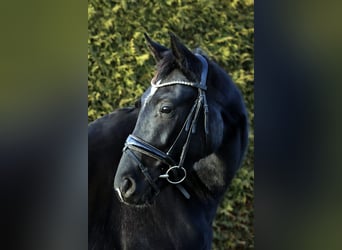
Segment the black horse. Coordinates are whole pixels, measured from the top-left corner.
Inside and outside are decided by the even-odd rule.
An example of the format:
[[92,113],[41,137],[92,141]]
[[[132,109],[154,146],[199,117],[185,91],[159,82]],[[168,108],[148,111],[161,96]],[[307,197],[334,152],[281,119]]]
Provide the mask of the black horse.
[[141,103],[135,108],[118,110],[108,117],[95,121],[89,127],[89,249],[210,249],[212,238],[212,224],[218,205],[241,162],[247,146],[248,133],[247,126],[247,113],[240,93],[227,74],[218,66],[200,53],[192,53],[171,33],[171,50],[153,41],[146,35],[148,46],[157,62],[157,72],[151,82],[151,86],[141,98]]

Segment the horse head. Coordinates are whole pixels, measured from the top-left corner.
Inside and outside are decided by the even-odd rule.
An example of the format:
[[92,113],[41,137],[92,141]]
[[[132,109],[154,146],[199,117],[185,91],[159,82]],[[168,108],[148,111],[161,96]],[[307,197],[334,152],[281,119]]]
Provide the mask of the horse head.
[[[224,71],[202,54],[192,52],[174,35],[170,33],[171,49],[167,48],[153,41],[145,34],[147,44],[157,63],[157,71],[151,81],[151,87],[142,95],[141,108],[136,125],[131,135],[127,139],[114,181],[114,187],[119,198],[122,202],[132,205],[144,205],[151,204],[156,196],[168,185],[175,185],[186,198],[190,198],[189,190],[184,187],[190,176],[203,171],[200,161],[221,149],[224,158],[224,150],[231,150],[222,144],[229,143],[229,136],[236,132],[235,128],[241,126],[242,119],[245,127],[248,118],[240,94]],[[223,175],[223,183],[217,185],[227,186],[228,179],[241,163],[242,155],[246,147],[246,128],[242,136],[244,141],[239,143],[238,148],[228,170],[221,171],[218,175]],[[209,171],[216,166],[207,165]],[[210,184],[203,183],[210,189]]]

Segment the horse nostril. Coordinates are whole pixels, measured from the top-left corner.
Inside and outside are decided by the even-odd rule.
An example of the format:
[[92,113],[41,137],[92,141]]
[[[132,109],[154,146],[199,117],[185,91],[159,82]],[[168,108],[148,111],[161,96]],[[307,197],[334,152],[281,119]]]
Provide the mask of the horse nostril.
[[127,198],[131,196],[135,191],[136,187],[134,180],[131,178],[127,177],[125,178],[124,178],[121,184],[121,192],[125,198]]

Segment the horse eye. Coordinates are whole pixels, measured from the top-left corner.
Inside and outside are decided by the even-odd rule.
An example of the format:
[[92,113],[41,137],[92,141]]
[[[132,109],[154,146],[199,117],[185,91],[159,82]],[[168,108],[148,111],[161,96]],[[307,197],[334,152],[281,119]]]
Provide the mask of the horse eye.
[[172,109],[170,106],[162,106],[160,110],[161,113],[166,113],[167,114],[171,113]]

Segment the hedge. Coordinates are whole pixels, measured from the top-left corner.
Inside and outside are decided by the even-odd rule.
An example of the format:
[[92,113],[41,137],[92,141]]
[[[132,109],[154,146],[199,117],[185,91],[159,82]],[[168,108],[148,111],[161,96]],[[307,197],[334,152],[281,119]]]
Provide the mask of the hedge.
[[195,1],[173,0],[123,0],[119,1],[101,0],[88,0],[88,118],[89,122],[101,117],[120,107],[131,105],[148,87],[154,71],[154,61],[145,44],[143,33],[146,32],[155,40],[166,46],[170,46],[168,32],[172,30],[190,48],[200,47],[205,53],[228,72],[243,94],[248,109],[250,122],[249,147],[244,163],[234,179],[219,209],[214,225],[214,238],[213,249],[254,249],[253,211],[254,163],[254,58],[254,0],[199,0]]

